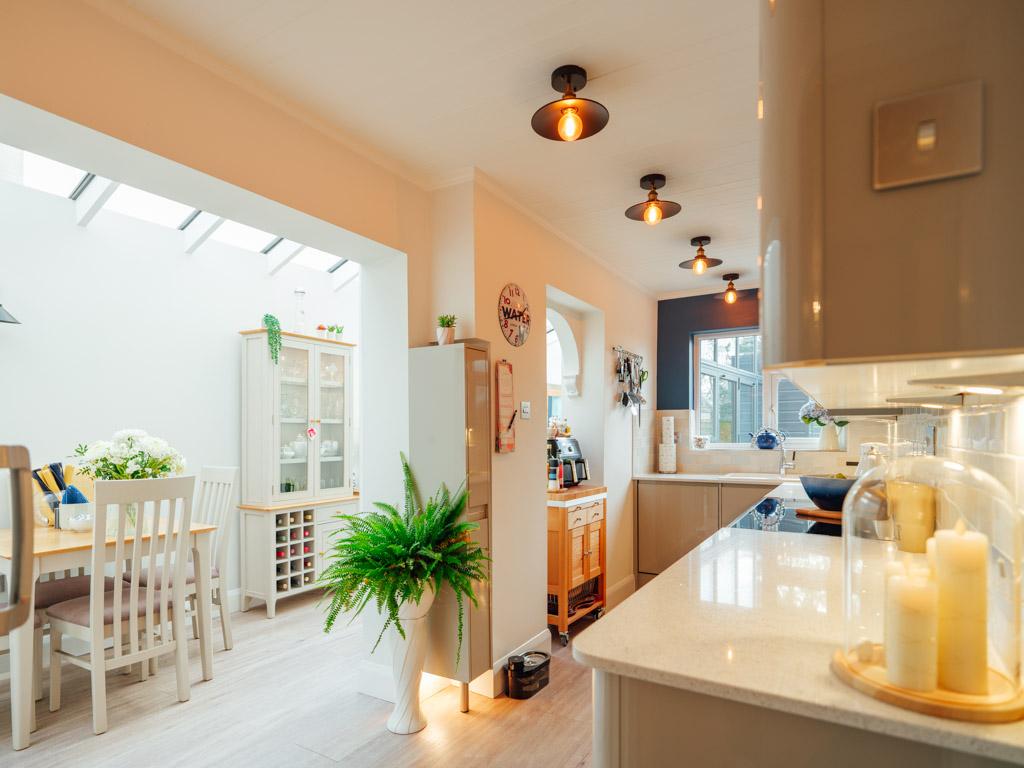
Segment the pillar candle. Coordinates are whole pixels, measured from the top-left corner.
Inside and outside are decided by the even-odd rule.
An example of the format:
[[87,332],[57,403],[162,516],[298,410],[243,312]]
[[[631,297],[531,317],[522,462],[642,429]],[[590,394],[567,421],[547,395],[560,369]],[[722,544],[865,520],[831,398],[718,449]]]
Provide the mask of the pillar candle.
[[935,532],[936,518],[936,503],[934,489],[928,485],[903,481],[888,481],[886,485],[889,513],[895,527],[895,534],[899,549],[904,552],[921,553],[926,552],[926,541]]
[[988,694],[987,631],[987,572],[989,552],[988,537],[978,531],[967,531],[963,520],[958,520],[955,529],[935,531],[935,567],[938,590],[938,683],[944,689],[969,694]]
[[890,684],[913,691],[930,692],[937,688],[938,666],[937,637],[938,627],[938,592],[936,584],[929,578],[926,571],[914,568],[904,575],[895,573],[888,578],[886,593],[885,623],[887,642],[885,653],[887,678]]
[[890,636],[891,625],[887,617],[889,598],[888,586],[890,577],[897,575],[905,576],[907,572],[906,567],[904,562],[897,560],[892,560],[885,562],[883,600],[882,606],[883,614],[883,653],[887,652],[893,642]]

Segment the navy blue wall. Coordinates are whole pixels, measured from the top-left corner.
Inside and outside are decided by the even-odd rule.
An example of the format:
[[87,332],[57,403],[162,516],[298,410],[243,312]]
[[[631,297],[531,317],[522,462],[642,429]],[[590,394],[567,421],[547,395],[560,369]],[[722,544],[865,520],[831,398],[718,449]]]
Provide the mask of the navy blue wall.
[[657,408],[662,411],[692,408],[692,339],[694,333],[738,328],[753,328],[759,325],[757,289],[739,290],[739,300],[733,305],[726,304],[721,293],[658,301],[657,353]]

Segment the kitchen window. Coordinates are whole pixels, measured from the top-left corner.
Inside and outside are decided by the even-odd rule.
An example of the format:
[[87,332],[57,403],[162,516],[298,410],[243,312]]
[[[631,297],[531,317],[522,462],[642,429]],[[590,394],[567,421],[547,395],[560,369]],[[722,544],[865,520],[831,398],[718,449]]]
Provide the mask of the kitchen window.
[[694,335],[694,408],[698,435],[709,436],[711,444],[748,444],[752,434],[765,425],[773,426],[786,434],[790,440],[802,438],[816,438],[821,429],[815,425],[805,425],[799,418],[799,409],[809,399],[806,394],[782,375],[762,371],[761,337],[756,328],[698,334]]

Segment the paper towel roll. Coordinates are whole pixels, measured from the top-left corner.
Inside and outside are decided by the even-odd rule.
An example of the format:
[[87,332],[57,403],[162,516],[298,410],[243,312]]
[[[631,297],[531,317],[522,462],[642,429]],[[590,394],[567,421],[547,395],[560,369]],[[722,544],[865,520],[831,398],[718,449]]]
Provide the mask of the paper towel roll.
[[676,473],[676,444],[658,445],[658,469],[659,473]]
[[675,440],[674,421],[674,417],[668,416],[662,418],[661,425],[661,444],[663,445],[674,444]]

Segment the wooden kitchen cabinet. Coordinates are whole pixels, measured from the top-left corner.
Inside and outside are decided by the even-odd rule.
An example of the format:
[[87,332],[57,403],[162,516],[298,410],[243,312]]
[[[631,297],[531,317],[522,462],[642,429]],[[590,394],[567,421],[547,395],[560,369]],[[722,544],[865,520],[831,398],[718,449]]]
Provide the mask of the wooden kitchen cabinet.
[[638,571],[642,573],[658,574],[718,530],[719,526],[719,484],[647,481],[639,481],[637,497],[637,555]]
[[568,627],[577,620],[591,614],[599,615],[604,608],[606,597],[606,487],[578,486],[573,488],[548,493],[548,623],[557,627],[563,646],[568,643]]

